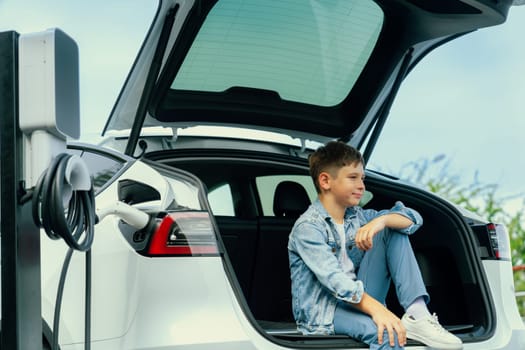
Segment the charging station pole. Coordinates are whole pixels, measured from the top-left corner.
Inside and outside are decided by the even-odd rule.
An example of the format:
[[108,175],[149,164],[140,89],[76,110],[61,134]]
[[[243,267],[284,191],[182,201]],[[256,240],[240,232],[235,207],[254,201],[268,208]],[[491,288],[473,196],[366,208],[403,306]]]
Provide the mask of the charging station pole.
[[1,272],[1,328],[0,345],[1,349],[24,350],[42,349],[41,285],[40,266],[40,231],[32,221],[31,202],[21,205],[19,200],[23,186],[23,167],[22,134],[19,127],[18,86],[18,41],[19,35],[14,31],[0,33],[0,194]]

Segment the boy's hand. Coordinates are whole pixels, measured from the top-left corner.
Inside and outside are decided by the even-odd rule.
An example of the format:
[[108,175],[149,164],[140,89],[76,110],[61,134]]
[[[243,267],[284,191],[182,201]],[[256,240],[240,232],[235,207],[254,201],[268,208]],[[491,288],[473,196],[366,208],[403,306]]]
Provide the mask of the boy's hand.
[[386,308],[385,307],[383,311],[375,312],[372,316],[373,321],[377,324],[378,338],[378,342],[380,345],[383,344],[383,338],[384,332],[386,329],[389,337],[388,341],[391,347],[395,347],[395,334],[397,334],[398,342],[400,346],[406,346],[406,330],[401,321],[398,317]]
[[383,339],[385,330],[387,331],[388,337],[388,341],[391,347],[395,347],[395,337],[396,333],[399,346],[406,346],[406,330],[399,318],[382,304],[365,292],[359,304],[353,304],[357,309],[369,315],[377,326],[378,343],[381,345],[387,339]]
[[373,247],[373,239],[376,234],[385,228],[385,221],[383,215],[372,220],[363,226],[358,229],[356,234],[355,241],[356,245],[359,249],[367,251]]

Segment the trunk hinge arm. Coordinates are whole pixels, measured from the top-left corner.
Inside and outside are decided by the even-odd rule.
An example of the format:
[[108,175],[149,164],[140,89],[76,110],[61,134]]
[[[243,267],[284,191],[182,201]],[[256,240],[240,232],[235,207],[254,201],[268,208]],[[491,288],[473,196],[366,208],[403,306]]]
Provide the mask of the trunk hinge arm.
[[139,103],[136,114],[125,151],[125,155],[133,156],[147,112],[148,107],[150,100],[162,63],[162,59],[167,46],[170,35],[171,29],[173,25],[178,8],[178,4],[175,7],[169,10],[166,16],[150,67]]
[[400,87],[402,82],[408,73],[411,61],[412,61],[414,49],[411,47],[407,52],[404,57],[390,92],[383,103],[375,123],[373,123],[373,129],[363,154],[363,158],[367,161],[370,157],[373,150],[388,116],[395,97]]

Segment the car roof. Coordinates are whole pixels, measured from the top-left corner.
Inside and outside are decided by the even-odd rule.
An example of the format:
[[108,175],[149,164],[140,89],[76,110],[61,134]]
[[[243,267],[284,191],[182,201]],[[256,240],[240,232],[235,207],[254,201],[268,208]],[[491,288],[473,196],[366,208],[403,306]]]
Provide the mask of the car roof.
[[276,131],[297,137],[323,142],[328,139],[340,139],[359,144],[363,142],[379,118],[388,114],[388,108],[404,76],[430,51],[448,41],[477,29],[503,23],[513,1],[460,0],[392,0],[318,1],[289,0],[285,1],[227,0],[197,1],[162,1],[155,20],[104,131],[134,129],[137,136],[141,127],[160,126],[224,125]]

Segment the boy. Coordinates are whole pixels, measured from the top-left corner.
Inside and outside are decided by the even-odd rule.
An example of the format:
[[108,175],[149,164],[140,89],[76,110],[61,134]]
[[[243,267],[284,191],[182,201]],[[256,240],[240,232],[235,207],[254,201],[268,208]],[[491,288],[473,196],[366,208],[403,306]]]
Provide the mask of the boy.
[[[408,237],[422,225],[422,218],[417,212],[398,202],[389,210],[376,211],[372,209],[364,210],[358,204],[364,192],[364,162],[360,152],[344,143],[332,141],[320,148],[309,157],[310,172],[319,197],[296,222],[291,232],[288,245],[292,285],[293,312],[299,331],[305,334],[345,334],[369,344],[371,349],[403,349],[407,338],[418,340],[429,346],[440,349],[463,349],[461,340],[444,329],[438,322],[436,316],[429,313],[426,304],[429,298]],[[394,284],[399,301],[405,312],[401,320],[385,307],[385,301],[391,280]]]

